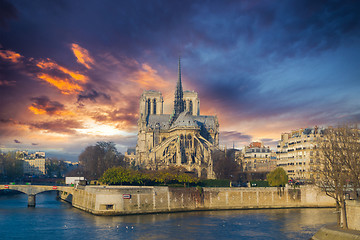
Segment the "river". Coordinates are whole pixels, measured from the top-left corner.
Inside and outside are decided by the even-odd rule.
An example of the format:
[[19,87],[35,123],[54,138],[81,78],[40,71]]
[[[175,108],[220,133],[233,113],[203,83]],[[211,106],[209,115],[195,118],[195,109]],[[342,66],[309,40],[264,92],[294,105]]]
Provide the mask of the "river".
[[56,199],[56,192],[39,193],[36,198],[36,208],[27,208],[27,195],[23,194],[9,195],[0,195],[0,239],[7,239],[78,239],[144,239],[148,240],[155,239],[282,239],[308,239],[319,229],[324,225],[336,223],[335,209],[290,209],[256,210],[210,211],[181,213],[120,216],[112,217],[96,216],[71,207],[71,205]]

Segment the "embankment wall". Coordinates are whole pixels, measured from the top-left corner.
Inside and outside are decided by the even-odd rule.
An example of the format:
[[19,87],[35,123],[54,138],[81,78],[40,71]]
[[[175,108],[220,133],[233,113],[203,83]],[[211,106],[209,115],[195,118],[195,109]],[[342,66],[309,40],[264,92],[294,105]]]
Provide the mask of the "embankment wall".
[[348,228],[354,230],[360,231],[360,201],[358,200],[347,200],[346,203],[346,213]]
[[316,207],[334,207],[335,203],[333,199],[327,196],[314,186],[303,186],[297,189],[286,188],[284,191],[280,191],[276,188],[177,188],[145,186],[87,186],[82,189],[76,189],[71,193],[62,191],[59,196],[64,200],[72,203],[74,207],[99,215],[120,215],[169,212],[203,210],[223,210],[232,209],[291,208]]

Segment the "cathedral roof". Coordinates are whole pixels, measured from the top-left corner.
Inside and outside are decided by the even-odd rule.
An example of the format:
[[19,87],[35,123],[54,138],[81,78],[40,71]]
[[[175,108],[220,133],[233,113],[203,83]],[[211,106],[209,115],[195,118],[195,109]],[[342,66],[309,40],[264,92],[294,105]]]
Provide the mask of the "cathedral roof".
[[178,117],[173,124],[172,127],[199,127],[199,124],[195,121],[195,117],[193,116],[188,112],[181,112]]
[[169,114],[162,114],[160,115],[149,115],[147,126],[153,128],[154,128],[158,125],[160,128],[161,129],[169,129],[170,127],[170,119],[171,115]]
[[195,120],[203,124],[205,126],[203,127],[215,129],[217,128],[217,120],[216,116],[209,116],[202,115],[198,116],[194,116]]
[[158,126],[159,128],[163,130],[167,130],[171,128],[172,127],[198,127],[202,126],[208,129],[216,129],[217,127],[217,121],[215,116],[194,116],[187,112],[182,112],[171,126],[170,120],[172,115],[168,114],[154,115],[149,115],[147,123],[147,126],[154,129]]

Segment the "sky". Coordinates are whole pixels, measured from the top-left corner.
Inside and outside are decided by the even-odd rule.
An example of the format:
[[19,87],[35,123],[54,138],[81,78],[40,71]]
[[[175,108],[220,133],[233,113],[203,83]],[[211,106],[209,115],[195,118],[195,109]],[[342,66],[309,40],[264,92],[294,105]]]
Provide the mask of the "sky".
[[144,90],[157,90],[163,93],[165,114],[172,112],[177,75],[178,58],[181,57],[183,89],[196,91],[200,96],[200,115],[217,115],[220,126],[220,146],[241,148],[252,141],[260,141],[273,148],[284,132],[306,127],[335,125],[346,122],[360,122],[360,1],[316,1],[312,0],[292,1],[253,0],[245,1],[155,1],[151,0],[119,1],[112,0],[94,1],[0,0],[0,150],[5,151],[18,149],[34,151],[46,151],[48,155],[74,161],[86,146],[93,145],[98,141],[113,141],[121,153],[136,145],[139,98]]

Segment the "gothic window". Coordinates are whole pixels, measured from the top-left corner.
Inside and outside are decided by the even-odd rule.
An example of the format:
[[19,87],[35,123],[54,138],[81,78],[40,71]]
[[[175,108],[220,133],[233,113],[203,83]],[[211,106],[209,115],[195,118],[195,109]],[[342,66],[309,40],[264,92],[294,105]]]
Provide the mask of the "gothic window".
[[189,111],[192,116],[193,112],[193,104],[191,100],[190,99],[189,106],[189,110],[188,113]]
[[192,146],[191,141],[192,143],[191,138],[192,140],[191,134],[188,134],[187,137],[186,142],[186,146],[187,148],[191,148],[191,144]]
[[153,114],[156,114],[156,99],[153,99]]
[[151,112],[151,102],[149,98],[147,101],[147,113],[150,114]]

